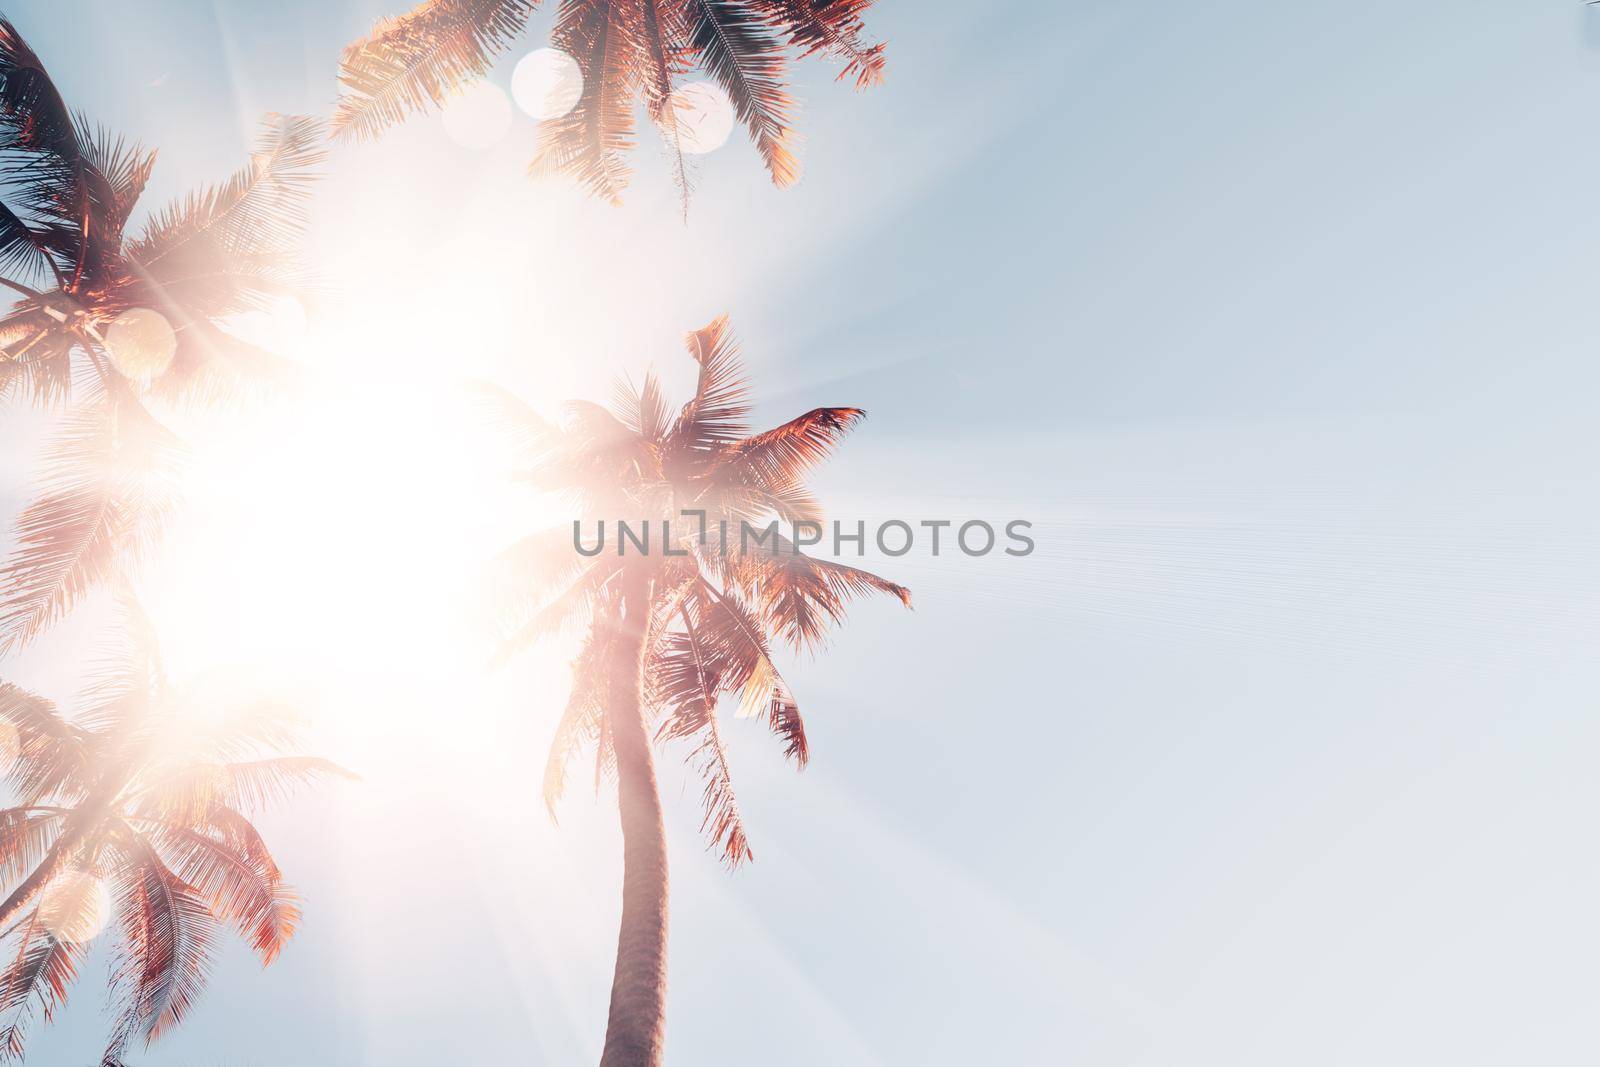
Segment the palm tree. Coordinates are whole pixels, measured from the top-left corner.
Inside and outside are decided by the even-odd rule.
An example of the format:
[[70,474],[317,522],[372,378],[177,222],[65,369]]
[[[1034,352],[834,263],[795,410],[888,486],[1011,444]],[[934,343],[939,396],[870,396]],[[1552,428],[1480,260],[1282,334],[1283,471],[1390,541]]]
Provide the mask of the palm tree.
[[282,371],[276,358],[227,333],[228,321],[301,283],[288,251],[305,220],[305,192],[322,155],[319,124],[310,119],[269,116],[250,164],[222,184],[196,192],[152,215],[136,238],[124,233],[156,157],[73,116],[40,60],[10,23],[0,18],[0,283],[18,296],[14,306],[0,317],[0,396],[19,395],[45,406],[74,405],[47,463],[41,497],[20,515],[15,551],[0,573],[0,652],[29,640],[145,548],[171,502],[171,475],[183,446],[145,407],[146,398],[172,401],[217,399]]
[[781,639],[797,650],[815,650],[852,597],[879,591],[910,604],[909,590],[863,570],[806,555],[775,530],[748,547],[737,534],[722,548],[721,525],[777,518],[796,524],[818,522],[821,510],[804,481],[865,412],[855,408],[819,408],[763,433],[750,433],[748,389],[725,316],[688,335],[688,350],[700,367],[695,393],[673,418],[653,376],[637,390],[621,384],[614,412],[587,402],[573,402],[562,425],[553,427],[506,393],[489,392],[498,417],[515,431],[534,485],[571,495],[590,519],[654,522],[662,533],[656,553],[577,554],[567,527],[535,533],[507,551],[501,560],[512,632],[501,654],[508,655],[576,620],[588,624],[575,664],[573,688],[553,741],[543,786],[553,816],[571,758],[586,742],[595,744],[599,769],[616,775],[624,846],[623,909],[602,1067],[652,1067],[660,1062],[665,998],[668,874],[652,744],[682,739],[704,781],[702,830],[730,868],[752,858],[715,710],[722,695],[737,695],[745,714],[764,717],[790,757],[802,768],[810,755],[799,707],[775,664],[772,648]]
[[294,932],[299,906],[248,814],[301,784],[349,773],[321,758],[277,755],[293,738],[293,722],[276,707],[205,708],[203,718],[186,717],[185,695],[165,678],[153,635],[135,606],[124,604],[127,646],[108,659],[69,722],[50,702],[10,684],[0,684],[0,727],[12,760],[6,779],[17,804],[0,812],[0,879],[15,885],[0,907],[0,937],[14,944],[15,955],[0,977],[0,1055],[21,1056],[27,1017],[37,1007],[47,1019],[61,1007],[104,917],[103,886],[109,886],[111,920],[120,937],[111,978],[118,1011],[106,1060],[114,1062],[130,1039],[153,1040],[180,1023],[192,1007],[210,972],[221,925],[234,927],[266,965],[272,962]]
[[[884,46],[865,44],[863,15],[873,0],[562,0],[552,38],[553,45],[574,58],[583,77],[582,95],[568,114],[544,121],[533,172],[571,174],[596,195],[617,203],[630,175],[622,155],[633,146],[634,108],[641,98],[674,159],[676,177],[686,196],[688,179],[679,142],[674,88],[683,75],[698,66],[725,91],[739,120],[746,126],[775,185],[788,186],[799,178],[786,67],[792,49],[803,57],[822,54],[844,64],[838,76],[864,88],[883,80]],[[343,94],[331,121],[336,138],[372,138],[413,111],[441,103],[460,85],[484,74],[524,28],[538,0],[428,0],[404,16],[381,21],[370,36],[347,46],[340,65]]]

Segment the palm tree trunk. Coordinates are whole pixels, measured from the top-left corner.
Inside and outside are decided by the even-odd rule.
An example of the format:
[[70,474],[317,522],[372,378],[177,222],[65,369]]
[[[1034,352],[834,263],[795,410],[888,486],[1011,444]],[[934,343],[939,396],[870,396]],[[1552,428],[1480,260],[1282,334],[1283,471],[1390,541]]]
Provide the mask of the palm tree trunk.
[[641,687],[650,593],[649,576],[641,566],[625,577],[622,593],[623,609],[608,677],[608,706],[617,768],[624,860],[622,915],[606,1037],[600,1067],[660,1067],[664,1035],[668,906],[668,873],[663,821],[650,741],[643,715]]

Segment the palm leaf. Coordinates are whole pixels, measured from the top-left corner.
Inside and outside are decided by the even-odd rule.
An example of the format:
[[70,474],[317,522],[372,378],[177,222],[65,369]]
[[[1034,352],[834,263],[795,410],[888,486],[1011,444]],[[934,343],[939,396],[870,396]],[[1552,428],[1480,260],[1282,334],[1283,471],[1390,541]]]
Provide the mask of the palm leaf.
[[19,1059],[23,1054],[27,1025],[35,1009],[47,1023],[65,1003],[68,991],[88,953],[88,944],[59,940],[48,931],[36,907],[20,927],[16,957],[0,979],[0,1014],[7,1020],[0,1027],[0,1054]]
[[149,841],[140,835],[123,833],[119,845],[127,861],[118,865],[116,910],[121,919],[122,942],[113,973],[113,986],[126,991],[122,1025],[117,1026],[117,1033],[138,1032],[151,1041],[183,1021],[199,997],[214,965],[216,918],[199,892],[168,868]]
[[575,58],[583,77],[583,88],[577,103],[567,114],[541,123],[539,145],[529,171],[534,175],[566,175],[575,179],[593,194],[618,205],[631,173],[622,156],[633,147],[633,108],[641,77],[642,44],[621,3],[610,0],[565,0],[552,36],[552,44]]
[[51,702],[8,683],[0,683],[0,718],[17,731],[18,752],[5,777],[25,803],[34,804],[81,794],[87,785],[86,776],[89,769],[84,732],[66,721]]
[[818,408],[774,428],[743,439],[726,452],[718,472],[737,484],[754,484],[766,487],[785,487],[800,481],[830,455],[844,435],[865,417],[865,411],[856,407]]
[[729,556],[725,565],[729,576],[760,610],[765,631],[783,637],[796,651],[819,648],[830,628],[844,621],[848,603],[856,597],[877,593],[892,596],[908,607],[912,606],[910,590],[863,569],[808,556],[781,534],[774,533],[766,542],[749,544],[740,552]]
[[692,59],[687,42],[688,30],[682,5],[674,0],[639,0],[640,34],[646,67],[641,81],[647,113],[656,124],[666,145],[674,182],[679,191],[686,220],[693,181],[693,175],[681,142],[677,108],[671,105],[675,81],[690,69]]
[[687,632],[667,634],[652,661],[653,694],[666,713],[658,733],[658,739],[697,738],[689,759],[704,779],[702,833],[707,834],[710,848],[719,852],[730,869],[753,858],[732,781],[728,760],[716,720],[717,695],[724,685],[715,660],[704,654],[687,610],[683,611]]
[[0,649],[15,648],[64,615],[86,592],[111,578],[121,566],[141,557],[157,534],[172,503],[171,476],[182,450],[177,440],[131,400],[120,399],[100,410],[82,409],[70,415],[47,459],[41,495],[23,511],[17,522],[16,547],[0,573],[6,591],[0,597]]
[[170,403],[191,403],[203,406],[232,404],[269,395],[289,392],[301,386],[307,379],[307,369],[304,365],[233,336],[205,319],[195,319],[177,332],[177,344],[172,362],[167,371],[152,383],[153,394]]
[[785,87],[786,65],[783,45],[770,34],[764,21],[742,0],[687,0],[690,45],[702,66],[726,92],[739,119],[745,124],[775,185],[789,187],[799,179],[799,163],[792,150],[792,133],[788,122],[792,102]]
[[22,879],[35,870],[44,859],[60,829],[59,824],[66,814],[60,810],[45,810],[28,807],[16,807],[0,811],[0,880],[8,884]]
[[803,768],[809,760],[808,742],[799,707],[773,660],[763,622],[733,591],[718,591],[702,579],[693,608],[699,651],[724,691],[740,694],[742,717],[763,717],[784,745],[784,754]]
[[23,301],[0,321],[0,398],[21,393],[32,402],[47,406],[65,401],[71,395],[73,384],[72,352],[81,345],[79,338],[51,317],[43,308],[43,301],[30,298]]
[[265,297],[280,295],[297,280],[284,257],[306,226],[309,190],[325,157],[320,120],[308,117],[267,115],[250,162],[220,185],[202,188],[158,211],[127,250],[128,263],[146,290],[130,300],[158,306],[183,329],[193,318],[214,318],[262,307]]
[[42,228],[36,229],[20,217],[7,205],[0,203],[0,269],[7,275],[30,284],[55,274],[55,255],[59,254],[61,244],[58,231]]
[[[244,936],[265,967],[274,961],[292,937],[301,916],[296,896],[282,881],[281,874],[249,821],[240,818],[225,831],[234,839],[219,839],[183,824],[147,819],[134,819],[148,827],[147,834],[171,868],[204,898],[217,918],[234,926]],[[238,831],[248,828],[249,837],[241,842]]]
[[355,780],[353,773],[333,762],[319,757],[303,756],[281,756],[266,759],[222,764],[222,799],[228,807],[258,811],[287,799],[300,788],[327,779]]
[[550,746],[543,782],[543,794],[551,819],[555,818],[556,806],[564,792],[567,778],[567,769],[572,759],[585,743],[593,741],[602,753],[604,748],[604,715],[605,667],[609,654],[609,628],[597,619],[573,664],[573,680],[569,698]]
[[[730,445],[750,432],[746,419],[750,410],[749,391],[737,343],[729,326],[728,316],[724,314],[705,326],[686,335],[685,343],[699,370],[694,394],[681,410],[668,437],[669,449],[676,459],[686,453],[706,454]],[[680,467],[680,473],[688,473],[688,468]]]
[[[493,665],[504,665],[513,656],[553,633],[560,633],[570,623],[591,616],[605,591],[605,586],[618,570],[613,560],[602,560],[584,567],[576,580],[567,585],[565,590],[531,613],[507,617],[509,631],[494,655]],[[568,547],[568,556],[582,565],[582,557]]]
[[845,64],[838,75],[839,80],[854,78],[858,90],[882,83],[884,75],[885,51],[883,44],[867,45],[860,39],[866,28],[861,17],[874,0],[753,0],[756,7],[773,23],[787,29],[790,43],[800,51],[802,58],[821,54],[840,60]]
[[668,424],[668,412],[660,383],[653,373],[646,372],[641,386],[636,388],[625,378],[614,382],[613,407],[619,420],[632,434],[647,441],[658,442],[666,435]]
[[87,269],[101,265],[109,249],[94,246],[102,225],[115,214],[116,198],[113,190],[85,156],[84,147],[77,123],[43,64],[10,22],[0,17],[0,152],[12,154],[18,163],[7,168],[3,179],[9,208],[33,216],[33,229],[52,260],[52,271],[64,288],[76,289]]
[[467,81],[483,75],[525,25],[538,0],[428,0],[404,16],[380,21],[370,36],[349,45],[342,53],[339,78],[343,92],[330,122],[335,139],[371,139],[417,110],[444,103],[451,92]]

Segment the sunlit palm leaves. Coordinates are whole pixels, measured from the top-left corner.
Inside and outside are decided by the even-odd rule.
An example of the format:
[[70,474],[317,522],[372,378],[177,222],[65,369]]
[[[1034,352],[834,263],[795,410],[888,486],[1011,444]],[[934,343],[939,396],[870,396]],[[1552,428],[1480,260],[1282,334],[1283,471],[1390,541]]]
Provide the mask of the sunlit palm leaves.
[[[863,15],[873,0],[562,0],[551,41],[575,59],[584,78],[582,94],[569,114],[546,120],[532,170],[572,175],[598,197],[618,201],[630,175],[624,156],[633,146],[634,109],[642,102],[666,142],[679,183],[687,187],[672,90],[698,66],[726,92],[739,120],[745,125],[774,183],[786,187],[799,178],[788,71],[790,55],[825,56],[842,65],[839,76],[862,88],[881,81],[884,68],[883,45],[865,43]],[[347,47],[341,60],[343,95],[332,121],[336,137],[372,137],[415,110],[442,103],[467,80],[483,75],[523,28],[535,4],[518,0],[429,0],[405,16],[380,22],[371,36]]]
[[[319,124],[312,119],[269,116],[249,164],[222,185],[204,189],[152,215],[136,238],[124,235],[155,157],[72,116],[40,61],[10,23],[0,19],[0,282],[18,295],[14,308],[0,317],[0,394],[72,408],[44,472],[41,497],[21,517],[16,550],[0,572],[0,650],[28,640],[69,609],[82,594],[131,561],[151,536],[170,496],[170,479],[182,446],[146,411],[146,400],[214,399],[273,377],[277,360],[227,333],[231,317],[260,308],[302,282],[289,252],[305,221],[305,195],[322,155]],[[147,368],[135,368],[107,339],[121,316],[154,312],[171,332],[171,350]]]
[[[883,592],[910,604],[907,589],[866,571],[806,555],[780,534],[760,544],[741,542],[738,523],[780,517],[814,521],[820,512],[804,481],[864,413],[854,408],[820,408],[765,433],[750,433],[748,390],[725,317],[687,336],[688,349],[700,368],[695,394],[675,415],[666,407],[655,379],[621,389],[613,412],[587,403],[571,404],[563,424],[554,427],[500,392],[490,396],[498,416],[519,435],[527,476],[538,486],[570,494],[590,521],[628,519],[671,524],[675,556],[665,555],[658,543],[650,557],[653,605],[645,671],[647,701],[657,714],[657,738],[688,740],[691,760],[704,775],[705,832],[726,861],[735,865],[751,856],[716,715],[721,697],[735,697],[746,715],[764,719],[797,765],[810,756],[800,709],[773,659],[773,641],[814,650],[854,597]],[[553,806],[563,791],[570,758],[584,745],[595,744],[602,769],[608,764],[604,645],[617,626],[617,590],[629,561],[612,549],[586,560],[573,551],[568,527],[527,538],[504,556],[502,578],[515,584],[507,647],[514,650],[573,623],[589,627],[576,664],[571,699],[558,728],[545,781],[546,801]],[[705,511],[704,540],[699,519],[682,517],[682,509]],[[725,522],[733,530],[724,550],[720,533]]]
[[486,73],[493,61],[521,31],[537,3],[530,0],[430,0],[406,15],[380,21],[370,36],[348,46],[342,56],[340,78],[345,94],[333,114],[333,130],[349,136],[373,137],[411,112],[439,102],[464,81]]
[[107,662],[70,723],[48,702],[13,686],[0,684],[0,723],[16,732],[15,758],[6,780],[17,806],[0,811],[0,874],[11,893],[0,908],[0,1054],[21,1056],[27,1024],[37,1015],[46,1020],[63,1002],[96,930],[92,912],[98,887],[107,886],[116,941],[111,983],[117,1016],[111,1032],[108,1062],[130,1043],[151,1041],[184,1020],[204,987],[225,927],[238,932],[264,964],[272,962],[294,932],[299,913],[295,897],[248,816],[296,786],[347,773],[323,759],[273,754],[292,733],[289,720],[276,708],[203,709],[203,729],[165,677],[146,626],[131,606],[128,610],[129,647]]

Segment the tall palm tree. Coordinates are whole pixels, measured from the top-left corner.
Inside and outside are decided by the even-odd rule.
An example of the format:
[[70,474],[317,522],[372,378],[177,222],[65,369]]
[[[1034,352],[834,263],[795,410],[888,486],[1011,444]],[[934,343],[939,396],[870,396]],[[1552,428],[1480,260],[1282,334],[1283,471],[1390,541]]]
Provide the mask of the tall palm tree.
[[[622,157],[633,146],[634,108],[641,99],[669,148],[680,185],[688,192],[673,92],[680,79],[697,66],[722,87],[753,140],[775,185],[788,186],[799,178],[786,67],[790,52],[830,57],[843,64],[839,76],[863,88],[882,81],[884,45],[864,43],[863,15],[874,0],[562,0],[552,38],[553,45],[574,58],[583,77],[582,94],[569,114],[545,121],[532,171],[573,175],[595,195],[618,203],[630,173]],[[428,0],[404,16],[381,21],[370,36],[346,47],[341,63],[342,96],[331,122],[336,138],[371,138],[414,111],[443,102],[460,84],[483,75],[524,28],[538,0]]]
[[305,193],[322,155],[319,124],[310,119],[269,116],[249,165],[220,185],[200,190],[152,215],[136,238],[125,233],[156,156],[72,115],[41,61],[10,22],[0,19],[0,284],[17,295],[14,306],[0,317],[0,396],[17,395],[46,406],[73,405],[47,464],[41,497],[20,516],[14,553],[0,572],[0,652],[33,637],[145,547],[171,502],[171,471],[183,453],[180,441],[152,415],[145,401],[212,400],[282,372],[276,358],[228,334],[229,320],[301,284],[289,250],[305,221]]
[[0,723],[12,761],[5,778],[16,804],[0,811],[0,878],[13,887],[0,907],[0,937],[15,953],[0,975],[0,1055],[21,1056],[25,1026],[34,1008],[48,1018],[61,1007],[98,930],[101,886],[109,886],[112,924],[119,935],[111,982],[119,1009],[106,1059],[114,1063],[131,1039],[153,1040],[184,1020],[213,967],[220,926],[232,926],[266,965],[272,962],[295,931],[299,906],[248,814],[304,783],[349,773],[328,761],[312,757],[275,755],[293,740],[293,722],[276,707],[205,708],[203,718],[184,717],[186,696],[165,678],[154,638],[136,607],[124,605],[127,646],[108,659],[70,722],[48,701],[9,684],[0,684]]
[[[819,408],[762,433],[750,433],[748,389],[725,316],[686,337],[699,369],[695,395],[673,417],[653,376],[637,390],[620,385],[614,412],[588,402],[573,402],[562,425],[552,426],[504,392],[489,394],[501,420],[516,431],[534,485],[571,495],[588,520],[650,522],[660,536],[654,553],[602,551],[590,559],[575,551],[572,528],[536,532],[502,557],[512,632],[501,655],[510,654],[574,621],[588,624],[575,664],[572,693],[556,732],[543,784],[553,816],[571,757],[586,742],[597,746],[597,767],[617,778],[624,851],[623,909],[602,1067],[652,1067],[661,1061],[666,981],[668,881],[662,810],[656,782],[653,744],[682,739],[704,781],[702,829],[728,866],[753,858],[735,792],[716,712],[720,697],[734,694],[747,715],[764,717],[798,766],[809,756],[801,713],[773,658],[772,646],[781,640],[798,650],[815,650],[855,595],[886,592],[910,606],[909,590],[866,571],[806,555],[776,531],[749,545],[736,533],[722,547],[721,524],[779,519],[796,524],[820,521],[820,506],[805,485],[809,473],[865,413],[853,407]],[[685,520],[684,508],[705,513]]]

